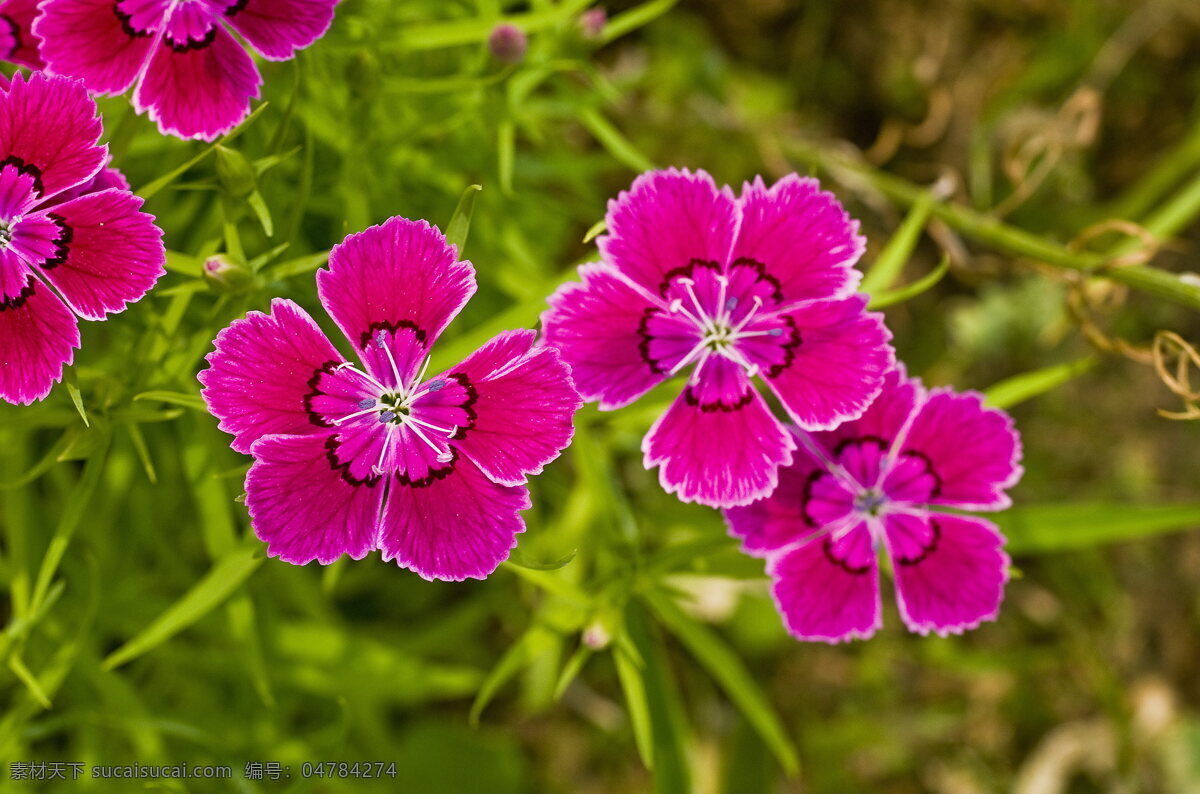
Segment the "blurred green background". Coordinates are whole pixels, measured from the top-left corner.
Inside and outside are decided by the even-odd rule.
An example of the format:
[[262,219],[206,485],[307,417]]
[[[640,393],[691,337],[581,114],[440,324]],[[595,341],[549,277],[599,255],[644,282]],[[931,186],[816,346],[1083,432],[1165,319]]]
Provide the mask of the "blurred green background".
[[[233,782],[63,783],[60,790],[516,792],[1200,792],[1200,535],[1198,426],[1158,414],[1189,410],[1166,330],[1200,342],[1200,282],[1168,275],[1193,269],[1200,235],[1200,6],[1189,0],[794,0],[608,2],[602,30],[580,24],[588,1],[344,0],[330,34],[291,63],[264,65],[266,107],[220,149],[163,138],[120,97],[101,100],[114,157],[165,229],[171,270],[149,298],[107,323],[83,323],[84,343],[65,384],[34,408],[0,405],[1,787],[57,790],[7,779],[12,761],[230,763]],[[671,395],[664,390],[615,415],[584,409],[575,445],[537,481],[519,552],[486,582],[428,583],[375,557],[321,568],[265,560],[238,499],[247,466],[200,404],[195,376],[217,330],[277,295],[297,299],[323,323],[311,275],[342,236],[397,214],[447,225],[470,185],[461,213],[481,290],[443,338],[436,363],[452,363],[501,328],[535,326],[546,295],[595,253],[583,237],[639,170],[668,165],[703,167],[726,183],[796,171],[818,174],[862,223],[884,292],[922,281],[945,257],[949,273],[886,311],[901,357],[928,382],[983,389],[1013,412],[1024,437],[1026,474],[1003,521],[1017,568],[999,621],[957,639],[910,636],[885,596],[885,629],[873,640],[834,647],[791,641],[771,605],[761,562],[738,555],[713,510],[677,503],[641,465],[640,438]],[[303,763],[395,761],[395,780],[304,779]],[[501,17],[528,31],[529,51],[515,66],[496,62],[485,41]],[[239,280],[202,277],[203,259],[223,251],[246,264]],[[279,762],[291,771],[286,781],[242,780],[246,762]]]

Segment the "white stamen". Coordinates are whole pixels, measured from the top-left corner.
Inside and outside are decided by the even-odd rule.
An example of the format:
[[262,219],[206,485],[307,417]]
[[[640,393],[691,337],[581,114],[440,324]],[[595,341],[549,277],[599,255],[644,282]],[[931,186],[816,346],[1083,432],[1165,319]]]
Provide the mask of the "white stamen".
[[408,387],[409,395],[405,400],[405,405],[412,401],[411,400],[415,399],[415,395],[411,394],[411,391],[416,389],[418,385],[422,382],[431,362],[431,357],[427,357],[424,362],[419,372]]
[[332,425],[339,426],[348,421],[367,414],[376,413],[378,409],[373,406],[373,407],[355,412],[351,414],[342,417],[338,419],[332,420]]
[[393,431],[395,426],[389,424],[386,429],[385,438],[383,443],[378,461],[372,469],[375,474],[382,476],[385,472],[383,468],[383,463],[389,449]]
[[668,376],[672,376],[688,364],[708,346],[710,340],[707,336],[702,339],[675,365],[671,369],[668,373]]
[[720,287],[717,302],[717,314],[716,321],[724,325],[728,325],[730,317],[726,302],[729,280],[727,276],[723,275],[717,275],[716,278]]
[[369,374],[355,367],[352,363],[347,361],[339,364],[334,367],[334,371],[349,371],[361,377],[381,392],[388,391],[379,381]]
[[[442,456],[448,453],[448,451],[437,445],[422,432],[416,424],[405,422],[405,425],[411,432],[425,443],[438,454],[440,462],[447,462],[440,460]],[[411,419],[411,417],[406,417],[406,419]]]
[[707,313],[703,307],[694,289],[694,281],[689,278],[680,278],[677,282],[683,285],[690,297],[696,310],[699,321],[703,325],[705,330],[710,333],[716,331],[716,326],[713,320]]
[[454,435],[457,430],[444,428],[416,418],[410,414],[405,417],[405,422],[418,424],[422,426],[445,434],[449,437]]
[[757,295],[753,297],[753,305],[745,317],[740,320],[738,324],[731,329],[731,334],[740,334],[742,330],[751,322],[763,305],[763,299]]
[[690,311],[682,306],[682,299],[676,298],[668,306],[669,312],[681,314],[699,326],[705,326],[705,323],[697,317]]
[[396,388],[401,390],[404,388],[397,363],[389,346],[386,342],[386,337],[385,332],[381,330],[378,334],[376,341],[378,345],[386,354],[395,378]]

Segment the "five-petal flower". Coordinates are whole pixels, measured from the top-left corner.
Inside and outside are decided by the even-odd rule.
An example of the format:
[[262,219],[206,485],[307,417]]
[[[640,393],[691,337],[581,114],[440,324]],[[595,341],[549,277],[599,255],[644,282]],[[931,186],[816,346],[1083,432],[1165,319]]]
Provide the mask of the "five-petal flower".
[[535,332],[526,330],[502,332],[458,365],[426,378],[430,346],[476,290],[474,270],[434,226],[397,217],[349,237],[331,251],[329,268],[317,273],[320,300],[353,346],[362,367],[343,357],[304,310],[289,300],[275,300],[270,313],[253,312],[218,334],[208,369],[200,374],[204,398],[237,450],[255,456],[246,480],[247,504],[257,536],[268,544],[268,554],[296,564],[332,562],[345,553],[358,560],[374,549],[428,579],[485,578],[507,557],[524,525],[519,513],[530,506],[526,481],[567,446],[573,433],[572,416],[581,404],[567,368],[552,347],[534,346]]
[[250,100],[257,97],[262,79],[250,55],[232,34],[231,28],[267,60],[286,60],[321,37],[332,23],[337,0],[43,0],[32,31],[42,40],[41,55],[50,71],[83,79],[90,91],[117,94],[134,85],[133,103],[139,112],[147,111],[163,133],[210,141],[237,125],[249,112]]
[[882,625],[878,553],[884,550],[891,561],[901,617],[913,632],[959,633],[997,615],[1010,562],[1002,549],[1004,539],[993,524],[980,518],[946,510],[1001,510],[1010,504],[1005,491],[1020,478],[1021,441],[1007,413],[985,407],[978,393],[957,393],[945,388],[928,390],[898,368],[889,374],[880,396],[861,418],[827,433],[796,433],[803,440],[795,463],[782,471],[779,488],[764,500],[725,511],[729,527],[748,553],[767,557],[775,600],[791,633],[800,639],[832,641],[869,637]]
[[19,73],[8,86],[0,86],[0,399],[24,405],[46,397],[81,343],[76,316],[99,321],[142,298],[164,272],[165,254],[161,232],[118,172],[106,168],[107,150],[97,142],[102,130],[95,103],[79,81],[35,73],[27,78]]
[[653,426],[642,444],[647,468],[659,466],[662,486],[682,499],[718,507],[746,504],[770,493],[778,483],[778,468],[791,462],[795,442],[750,380],[756,374],[767,384],[795,423],[809,430],[828,429],[860,415],[877,393],[894,357],[881,315],[864,311],[866,296],[853,294],[861,275],[852,266],[863,251],[863,240],[839,203],[813,180],[792,175],[767,188],[761,179],[745,185],[740,197],[717,187],[708,173],[670,170],[645,173],[608,206],[607,234],[597,240],[603,262],[581,266],[582,283],[564,285],[549,300],[550,308],[542,317],[548,341],[562,350],[583,396],[607,411],[627,405],[666,379],[692,368],[683,392]]

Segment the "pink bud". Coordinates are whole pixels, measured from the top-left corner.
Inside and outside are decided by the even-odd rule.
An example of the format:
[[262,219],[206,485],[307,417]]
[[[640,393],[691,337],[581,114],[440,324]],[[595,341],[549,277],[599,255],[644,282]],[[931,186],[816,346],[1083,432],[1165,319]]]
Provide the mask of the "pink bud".
[[518,27],[509,23],[501,23],[494,28],[488,38],[488,45],[490,53],[497,61],[507,64],[516,64],[522,60],[526,51],[528,42],[526,34]]

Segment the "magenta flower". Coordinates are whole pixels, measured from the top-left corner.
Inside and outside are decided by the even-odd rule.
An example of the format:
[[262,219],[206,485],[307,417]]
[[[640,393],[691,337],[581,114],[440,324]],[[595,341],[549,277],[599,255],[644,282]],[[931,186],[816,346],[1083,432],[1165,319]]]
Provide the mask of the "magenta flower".
[[1004,540],[992,522],[944,509],[1000,510],[1011,504],[1005,492],[1020,479],[1021,442],[1010,418],[999,410],[984,408],[981,395],[940,388],[929,391],[898,368],[888,375],[882,393],[863,416],[828,433],[798,434],[804,442],[795,463],[782,471],[779,488],[767,499],[725,511],[729,527],[748,553],[767,557],[775,600],[790,632],[799,639],[835,642],[871,636],[881,625],[881,597],[877,558],[880,549],[890,557],[901,618],[915,633],[960,633],[998,615],[1010,558],[1001,550]]
[[737,199],[728,187],[718,189],[708,173],[671,170],[643,174],[607,208],[607,235],[598,239],[602,262],[580,267],[583,283],[566,284],[551,297],[543,321],[548,342],[561,350],[585,399],[608,411],[629,404],[665,379],[692,368],[681,395],[651,429],[643,442],[646,468],[660,466],[661,485],[684,500],[720,507],[746,504],[773,491],[778,481],[778,468],[791,463],[795,440],[769,409],[750,378],[757,375],[770,387],[794,422],[806,429],[827,429],[861,414],[879,390],[893,357],[881,315],[864,311],[866,297],[853,294],[861,275],[853,267],[865,244],[835,197],[819,190],[816,180],[790,175],[768,189],[760,179],[746,185]]
[[10,85],[0,85],[0,399],[24,405],[46,397],[81,343],[77,319],[101,320],[143,297],[164,272],[165,250],[153,217],[140,211],[142,200],[131,193],[122,175],[106,168],[107,148],[96,143],[102,131],[96,105],[79,81],[35,73],[27,78],[18,73]]
[[266,60],[286,61],[324,35],[332,21],[337,0],[43,0],[33,30],[42,41],[41,53],[50,71],[83,79],[92,92],[118,94],[135,85],[133,103],[139,112],[147,111],[163,133],[210,141],[236,126],[248,115],[251,98],[257,98],[262,79],[250,55],[229,30],[235,31]]
[[332,250],[329,268],[317,274],[319,297],[362,361],[362,369],[342,357],[310,317],[292,301],[274,300],[270,314],[253,312],[218,334],[208,369],[200,374],[203,396],[222,429],[234,435],[233,448],[256,457],[246,479],[247,504],[257,536],[268,544],[268,554],[295,564],[330,563],[345,553],[358,560],[374,549],[428,579],[485,578],[507,557],[524,525],[519,512],[531,506],[525,481],[566,448],[573,433],[572,416],[582,403],[555,349],[535,345],[533,330],[502,332],[457,366],[426,380],[430,346],[476,290],[474,271],[437,229],[426,223],[394,218],[350,237]]
[[31,32],[32,24],[38,12],[38,0],[0,0],[0,59],[8,61],[34,69],[41,69],[44,65],[39,54],[38,41]]

